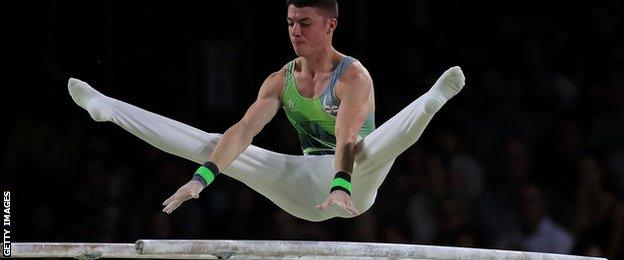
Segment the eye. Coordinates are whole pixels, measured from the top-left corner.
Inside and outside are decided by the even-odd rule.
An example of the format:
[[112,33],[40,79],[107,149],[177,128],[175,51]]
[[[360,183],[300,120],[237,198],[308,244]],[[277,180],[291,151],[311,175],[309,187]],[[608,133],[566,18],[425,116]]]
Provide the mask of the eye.
[[311,25],[312,24],[306,23],[302,23],[301,26],[303,27],[307,27]]
[[288,22],[288,26],[290,27],[294,26],[294,23]]

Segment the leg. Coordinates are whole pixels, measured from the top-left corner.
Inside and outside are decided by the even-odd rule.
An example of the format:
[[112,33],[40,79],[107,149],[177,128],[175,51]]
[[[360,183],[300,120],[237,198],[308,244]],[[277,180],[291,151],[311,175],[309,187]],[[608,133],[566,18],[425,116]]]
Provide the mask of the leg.
[[[291,214],[301,218],[317,221],[332,217],[330,211],[321,212],[315,209],[315,205],[323,201],[327,186],[325,182],[325,177],[330,178],[333,167],[333,156],[293,156],[276,153],[251,145],[228,167],[222,170],[225,174],[244,183],[272,201]],[[78,105],[87,110],[93,119],[100,122],[109,121],[118,125],[132,134],[161,150],[187,159],[202,164],[208,157],[220,139],[221,134],[211,134],[173,120],[142,109],[132,105],[101,94],[84,82],[74,79],[69,79],[68,88],[71,96]],[[327,165],[319,171],[321,165]],[[323,193],[318,191],[322,189]]]
[[359,181],[362,189],[376,191],[385,178],[395,158],[416,142],[434,115],[446,102],[460,91],[464,85],[465,81],[463,73],[459,67],[452,67],[442,74],[431,89],[398,113],[361,141],[358,145],[359,150],[356,156],[356,167],[354,179],[363,179]]
[[69,91],[72,97],[77,104],[87,110],[94,120],[100,122],[110,121],[118,125],[134,135],[154,146],[164,151],[190,160],[199,163],[205,161],[206,157],[212,150],[218,141],[220,135],[216,134],[209,134],[178,122],[142,109],[121,101],[105,96],[85,83],[75,79],[70,79],[68,86]]

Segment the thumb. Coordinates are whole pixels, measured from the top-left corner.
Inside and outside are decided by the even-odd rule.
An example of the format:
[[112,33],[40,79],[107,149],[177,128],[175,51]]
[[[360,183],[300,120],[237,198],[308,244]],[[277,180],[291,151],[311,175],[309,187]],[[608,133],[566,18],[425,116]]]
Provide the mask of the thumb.
[[[190,194],[192,198],[196,199],[200,196],[199,195],[203,189],[203,186],[200,184],[196,185],[190,185],[189,190]],[[195,184],[194,182],[193,184]]]

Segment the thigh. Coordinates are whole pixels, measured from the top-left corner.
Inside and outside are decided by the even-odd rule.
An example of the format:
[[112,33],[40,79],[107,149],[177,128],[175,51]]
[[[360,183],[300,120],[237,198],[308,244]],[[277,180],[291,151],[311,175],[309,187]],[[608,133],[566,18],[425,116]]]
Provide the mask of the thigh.
[[333,155],[309,156],[296,156],[277,153],[253,146],[251,146],[240,155],[230,166],[223,170],[224,174],[242,182],[262,195],[290,214],[300,218],[312,221],[320,221],[336,216],[336,212],[332,210],[323,211],[317,210],[315,206],[323,202],[329,194],[329,185],[333,177]]
[[434,115],[425,111],[424,107],[429,101],[427,96],[423,95],[403,109],[359,142],[357,146],[357,152],[355,158],[356,163],[362,167],[367,168],[375,168],[383,166],[394,161],[394,159],[416,142],[424,131]]

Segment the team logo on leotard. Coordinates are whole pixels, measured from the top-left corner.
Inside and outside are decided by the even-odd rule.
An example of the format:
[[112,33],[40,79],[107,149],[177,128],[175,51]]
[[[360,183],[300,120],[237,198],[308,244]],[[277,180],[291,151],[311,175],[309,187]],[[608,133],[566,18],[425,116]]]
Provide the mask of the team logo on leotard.
[[330,114],[335,115],[337,114],[338,110],[338,106],[334,105],[324,105],[323,107],[324,111]]
[[323,100],[323,108],[325,112],[331,115],[336,116],[338,111],[338,105],[330,105],[335,102],[331,102],[332,100],[329,94],[325,94]]

